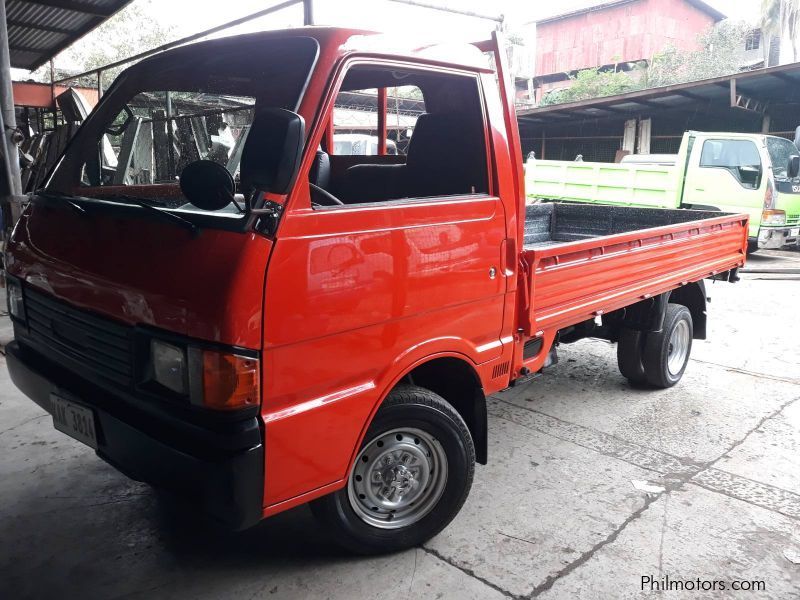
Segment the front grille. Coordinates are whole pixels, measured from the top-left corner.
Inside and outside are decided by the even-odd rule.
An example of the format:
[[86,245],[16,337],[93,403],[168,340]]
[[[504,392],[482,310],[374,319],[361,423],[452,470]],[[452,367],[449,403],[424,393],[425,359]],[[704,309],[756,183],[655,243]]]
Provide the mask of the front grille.
[[83,369],[121,386],[130,386],[132,379],[132,365],[133,349],[131,328],[73,307],[26,287],[24,294],[30,339],[41,353],[55,362],[73,369]]
[[800,223],[800,214],[788,214],[787,217],[787,224],[791,225]]

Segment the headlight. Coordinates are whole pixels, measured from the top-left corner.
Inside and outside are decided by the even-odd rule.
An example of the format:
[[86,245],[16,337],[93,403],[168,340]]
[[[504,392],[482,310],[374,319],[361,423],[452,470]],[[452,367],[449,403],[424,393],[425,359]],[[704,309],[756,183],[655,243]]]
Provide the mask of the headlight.
[[152,340],[150,350],[152,374],[152,379],[173,392],[183,395],[188,393],[188,374],[186,353],[183,348],[157,340]]
[[192,404],[218,410],[233,410],[258,405],[260,401],[260,364],[258,358],[246,356],[239,354],[201,348],[191,345],[184,347],[152,338],[150,342],[150,363],[146,378],[181,396],[187,397]]
[[26,317],[25,312],[24,300],[22,288],[18,281],[7,280],[7,288],[8,306],[9,314],[15,318],[24,321]]
[[762,214],[762,219],[761,221],[762,225],[786,225],[786,215],[785,211],[781,210],[771,209],[765,209]]

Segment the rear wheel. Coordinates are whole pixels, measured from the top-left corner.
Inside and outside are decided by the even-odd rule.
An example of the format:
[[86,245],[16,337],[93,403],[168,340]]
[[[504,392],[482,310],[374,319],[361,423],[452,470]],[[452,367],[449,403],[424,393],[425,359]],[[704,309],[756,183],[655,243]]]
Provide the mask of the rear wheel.
[[474,473],[475,451],[471,436],[462,418],[444,399],[430,391],[416,386],[401,386],[391,392],[375,416],[351,470],[346,487],[311,503],[312,512],[332,531],[337,542],[355,552],[372,554],[399,551],[419,544],[440,532],[458,513],[470,490]]
[[661,333],[648,333],[644,346],[642,361],[647,382],[655,387],[666,388],[673,386],[680,380],[686,368],[691,351],[693,334],[693,324],[691,314],[688,308],[682,305],[670,303],[667,308]]
[[752,254],[758,251],[758,244],[757,240],[748,240],[747,245],[747,254]]
[[642,362],[645,338],[645,333],[624,327],[620,331],[619,338],[617,344],[617,354],[618,366],[621,374],[629,380],[631,384],[640,385],[646,383],[647,379]]

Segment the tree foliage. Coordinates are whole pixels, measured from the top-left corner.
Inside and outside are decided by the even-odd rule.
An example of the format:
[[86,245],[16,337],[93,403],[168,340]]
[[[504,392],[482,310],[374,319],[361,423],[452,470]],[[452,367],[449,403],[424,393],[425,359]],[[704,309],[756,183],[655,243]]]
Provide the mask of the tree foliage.
[[698,38],[700,49],[693,51],[682,51],[670,46],[654,56],[642,82],[643,87],[656,87],[694,81],[726,75],[738,72],[741,66],[741,53],[746,35],[752,30],[752,26],[742,21],[725,20],[711,28]]
[[615,70],[604,70],[600,68],[593,68],[578,71],[576,75],[571,77],[572,85],[566,89],[552,91],[541,100],[540,106],[570,102],[618,94],[638,89],[638,83],[631,77],[627,73]]
[[[165,24],[159,20],[157,4],[152,0],[136,0],[78,41],[56,57],[54,63],[62,73],[66,70],[73,72],[81,72],[102,66],[159,46],[175,38],[174,26]],[[107,87],[117,74],[128,65],[104,72],[103,81]],[[44,66],[33,75],[36,79],[49,80],[49,66]]]
[[[766,40],[774,36],[782,38],[786,33],[792,45],[793,55],[793,60],[798,61],[798,53],[797,38],[800,31],[800,0],[762,0],[761,13],[761,28]],[[764,44],[766,50],[769,44]]]

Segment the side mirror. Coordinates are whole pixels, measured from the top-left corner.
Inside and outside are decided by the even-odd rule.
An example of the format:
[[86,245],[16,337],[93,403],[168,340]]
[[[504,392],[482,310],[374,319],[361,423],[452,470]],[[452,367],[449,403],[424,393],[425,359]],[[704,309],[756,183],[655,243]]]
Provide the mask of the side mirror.
[[252,125],[247,134],[240,163],[241,189],[247,195],[254,191],[264,191],[282,195],[288,193],[299,168],[305,141],[304,120],[300,115],[288,110],[276,108],[257,109]]
[[187,165],[180,174],[179,181],[181,190],[185,197],[194,205],[202,210],[211,211],[219,210],[229,205],[234,200],[235,187],[233,178],[229,171],[222,165],[211,160],[198,160]]
[[800,155],[792,155],[789,160],[787,171],[787,178],[794,179],[800,175]]

